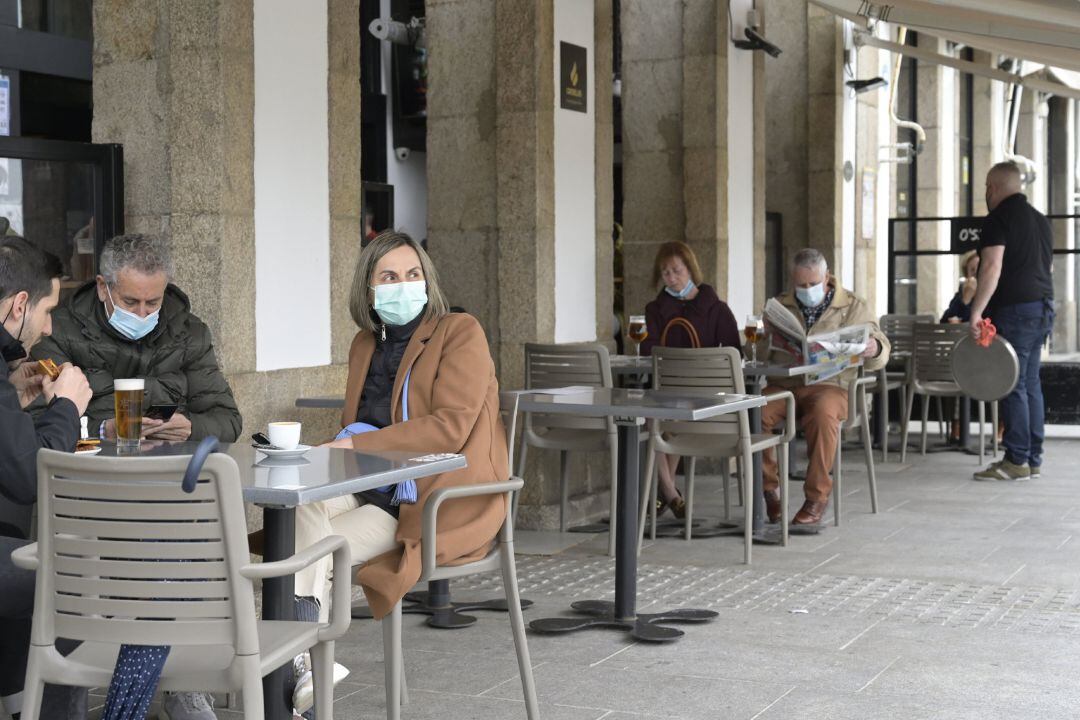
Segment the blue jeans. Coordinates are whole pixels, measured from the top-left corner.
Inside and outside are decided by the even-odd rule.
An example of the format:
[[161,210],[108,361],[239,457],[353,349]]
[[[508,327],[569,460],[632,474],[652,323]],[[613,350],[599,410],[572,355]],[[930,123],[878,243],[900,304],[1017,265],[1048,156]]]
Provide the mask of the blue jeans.
[[1018,357],[1019,371],[1016,387],[1001,403],[1001,416],[1005,426],[1004,442],[1006,459],[1015,464],[1042,465],[1045,409],[1040,377],[1041,349],[1053,326],[1054,314],[1052,302],[1047,300],[1010,305],[996,309],[992,320],[999,334],[1011,343]]

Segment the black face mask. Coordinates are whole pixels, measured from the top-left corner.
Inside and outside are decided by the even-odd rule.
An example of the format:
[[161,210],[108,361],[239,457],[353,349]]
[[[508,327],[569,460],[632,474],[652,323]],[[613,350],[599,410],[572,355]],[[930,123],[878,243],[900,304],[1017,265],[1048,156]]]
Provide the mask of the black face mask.
[[21,335],[25,326],[26,313],[24,312],[18,335],[17,337],[12,337],[3,326],[7,321],[13,311],[14,302],[0,325],[0,355],[6,363],[11,363],[23,359],[27,356],[27,352],[21,341]]

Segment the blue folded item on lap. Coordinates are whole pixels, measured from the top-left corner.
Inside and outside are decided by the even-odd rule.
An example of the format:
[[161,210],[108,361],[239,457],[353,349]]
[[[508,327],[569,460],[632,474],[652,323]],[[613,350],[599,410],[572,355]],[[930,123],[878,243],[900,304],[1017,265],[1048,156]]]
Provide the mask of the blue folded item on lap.
[[[415,504],[418,499],[417,487],[414,480],[407,480],[397,484],[378,487],[379,491],[386,493],[393,489],[392,505],[397,506],[403,504]],[[348,425],[337,434],[335,439],[341,439],[368,432],[376,431],[380,429],[370,424],[361,422],[355,422]],[[404,382],[402,398],[402,407],[403,421],[408,421],[408,398],[409,380],[411,373],[411,369]]]

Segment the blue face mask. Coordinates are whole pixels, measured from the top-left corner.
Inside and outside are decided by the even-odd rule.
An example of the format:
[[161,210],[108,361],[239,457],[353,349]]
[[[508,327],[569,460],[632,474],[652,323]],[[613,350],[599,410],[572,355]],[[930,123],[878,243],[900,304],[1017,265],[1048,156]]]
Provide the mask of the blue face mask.
[[111,295],[111,290],[107,284],[106,287],[110,301],[113,305],[113,311],[109,318],[110,325],[123,336],[133,341],[140,340],[154,330],[158,323],[160,311],[156,311],[144,318],[121,308],[116,304]]
[[374,286],[374,309],[385,324],[393,326],[399,326],[406,325],[411,322],[422,312],[428,301],[426,290],[426,281],[417,281],[394,283]]
[[678,299],[684,299],[692,292],[695,287],[693,280],[688,280],[686,286],[680,291],[675,291],[665,285],[665,289],[668,294]]
[[825,283],[823,282],[808,288],[796,287],[795,292],[797,298],[805,307],[816,307],[824,300],[825,294]]

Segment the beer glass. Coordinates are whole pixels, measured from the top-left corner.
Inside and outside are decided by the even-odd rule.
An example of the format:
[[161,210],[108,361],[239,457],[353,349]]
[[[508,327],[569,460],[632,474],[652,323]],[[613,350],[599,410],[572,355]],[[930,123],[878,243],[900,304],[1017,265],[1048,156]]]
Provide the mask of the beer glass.
[[635,343],[636,355],[640,355],[640,345],[648,336],[645,316],[641,315],[630,315],[628,321],[628,338]]
[[141,437],[143,400],[145,385],[144,379],[139,378],[131,379],[115,379],[114,384],[115,421],[118,449],[138,449]]
[[757,348],[757,342],[763,337],[764,331],[764,325],[761,317],[756,315],[751,315],[747,317],[744,327],[744,335],[750,346],[751,354],[750,366],[756,366],[758,363],[756,354]]

